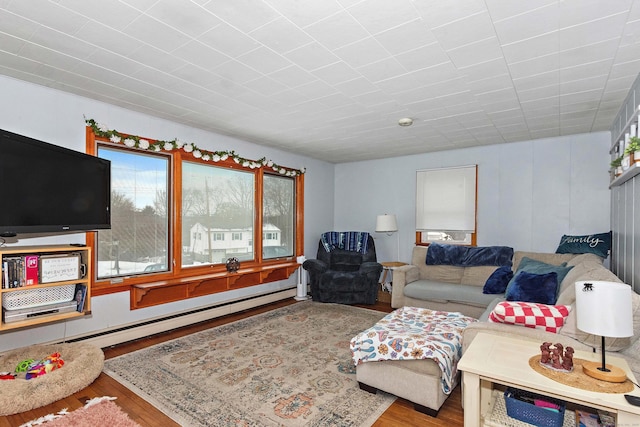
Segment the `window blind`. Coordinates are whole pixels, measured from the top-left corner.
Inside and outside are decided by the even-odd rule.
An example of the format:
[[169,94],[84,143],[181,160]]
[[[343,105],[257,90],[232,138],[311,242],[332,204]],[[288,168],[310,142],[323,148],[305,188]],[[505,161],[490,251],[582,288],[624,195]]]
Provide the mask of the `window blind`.
[[417,171],[416,217],[416,231],[456,231],[475,232],[476,204],[476,187],[477,165],[459,167],[423,170]]

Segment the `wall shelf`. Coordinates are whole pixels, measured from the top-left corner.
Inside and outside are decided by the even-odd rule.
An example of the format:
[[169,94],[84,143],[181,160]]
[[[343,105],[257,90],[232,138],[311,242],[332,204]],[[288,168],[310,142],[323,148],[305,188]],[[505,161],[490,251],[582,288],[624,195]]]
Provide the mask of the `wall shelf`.
[[[23,247],[8,247],[0,249],[0,265],[2,269],[2,285],[0,292],[2,303],[2,317],[0,321],[0,331],[22,328],[81,317],[91,313],[91,269],[90,258],[91,248],[84,246],[27,246]],[[32,276],[27,276],[26,269],[27,257],[36,257]],[[78,290],[84,290],[84,298],[80,298],[79,306],[70,307],[71,303],[78,298]],[[49,267],[45,270],[42,263],[47,258]],[[46,270],[51,277],[44,277]],[[69,273],[78,277],[69,277]],[[54,266],[59,262],[59,267]]]
[[136,309],[217,293],[285,279],[289,278],[300,266],[297,262],[276,264],[255,268],[242,268],[235,273],[222,272],[209,275],[174,281],[163,281],[151,283],[132,285],[130,296],[130,309]]
[[624,170],[622,174],[614,178],[611,182],[609,188],[612,188],[623,184],[637,175],[640,174],[640,162],[636,162],[628,168],[629,169]]

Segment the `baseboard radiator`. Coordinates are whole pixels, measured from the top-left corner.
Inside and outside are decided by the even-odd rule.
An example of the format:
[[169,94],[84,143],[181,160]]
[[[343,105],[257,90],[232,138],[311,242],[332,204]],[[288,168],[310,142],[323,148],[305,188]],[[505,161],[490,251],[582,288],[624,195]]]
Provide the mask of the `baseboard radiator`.
[[180,313],[129,325],[121,325],[110,330],[105,330],[89,335],[73,337],[64,341],[68,342],[88,342],[98,347],[103,348],[149,336],[185,326],[235,313],[288,298],[293,298],[296,294],[296,288],[292,288],[236,301],[231,301],[217,305]]

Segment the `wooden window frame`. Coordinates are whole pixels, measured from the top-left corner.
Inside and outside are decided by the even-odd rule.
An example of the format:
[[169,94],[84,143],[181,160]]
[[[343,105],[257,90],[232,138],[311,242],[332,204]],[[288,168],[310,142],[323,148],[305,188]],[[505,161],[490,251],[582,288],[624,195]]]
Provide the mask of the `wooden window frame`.
[[[304,250],[304,173],[291,177],[295,182],[295,202],[294,215],[295,233],[294,242],[295,246],[294,255],[289,257],[264,260],[262,256],[263,198],[263,179],[266,174],[281,175],[265,167],[249,169],[254,175],[256,196],[254,201],[256,210],[252,240],[255,258],[242,262],[240,270],[233,273],[227,272],[225,264],[210,264],[199,266],[182,267],[181,259],[182,253],[181,192],[181,165],[184,160],[203,163],[212,167],[221,167],[249,171],[231,158],[214,163],[206,162],[182,150],[161,153],[171,156],[171,176],[169,184],[171,188],[169,228],[171,257],[167,258],[170,268],[168,272],[157,272],[126,277],[99,280],[94,276],[91,283],[93,296],[130,291],[130,309],[146,307],[224,291],[286,279],[298,268],[297,257],[302,255]],[[91,127],[86,127],[86,153],[97,156],[98,146],[108,146],[135,152],[145,151],[124,146],[95,135]],[[93,248],[92,265],[97,266],[97,233],[89,231],[86,235],[87,245]],[[153,143],[154,139],[144,138]],[[97,267],[93,270],[97,276]]]

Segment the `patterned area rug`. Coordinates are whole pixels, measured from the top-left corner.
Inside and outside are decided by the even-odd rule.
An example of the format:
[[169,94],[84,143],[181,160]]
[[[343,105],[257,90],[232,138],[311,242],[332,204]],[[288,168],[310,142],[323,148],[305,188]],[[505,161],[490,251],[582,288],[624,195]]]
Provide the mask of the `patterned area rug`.
[[396,397],[380,392],[375,395],[359,389],[349,347],[350,339],[382,318],[385,313],[343,305],[317,303],[309,301],[295,304],[233,323],[204,331],[105,361],[105,372],[126,386],[183,426],[370,426],[394,401]]

